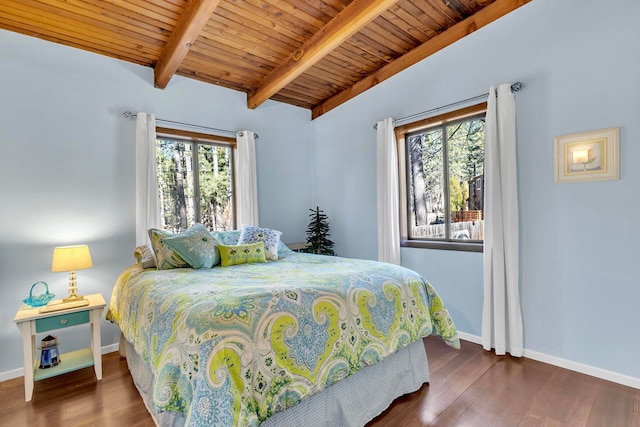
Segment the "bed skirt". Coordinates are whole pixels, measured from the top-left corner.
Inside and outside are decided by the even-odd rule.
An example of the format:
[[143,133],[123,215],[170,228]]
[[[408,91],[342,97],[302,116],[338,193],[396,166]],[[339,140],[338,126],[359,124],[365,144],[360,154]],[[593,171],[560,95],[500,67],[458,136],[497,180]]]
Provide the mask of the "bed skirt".
[[[291,408],[275,414],[261,425],[261,427],[317,427],[330,426],[361,427],[380,414],[399,396],[416,391],[429,380],[428,362],[423,340],[419,340],[402,349],[396,354],[374,365],[367,367],[312,396]],[[158,426],[167,427],[182,427],[185,421],[184,417],[164,412],[158,413],[153,406],[150,393],[152,374],[130,343],[122,338],[121,343],[127,358],[127,363],[135,384],[149,412]]]

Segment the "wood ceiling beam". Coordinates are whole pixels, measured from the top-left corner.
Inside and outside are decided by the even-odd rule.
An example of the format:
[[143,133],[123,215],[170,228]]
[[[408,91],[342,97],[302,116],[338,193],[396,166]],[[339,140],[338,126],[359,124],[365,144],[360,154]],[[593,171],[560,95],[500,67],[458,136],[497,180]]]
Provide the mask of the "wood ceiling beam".
[[252,109],[256,108],[307,70],[382,13],[395,4],[399,0],[354,0],[344,9],[315,34],[306,41],[281,64],[272,70],[256,88],[248,94],[248,108]]
[[496,0],[496,1],[467,18],[435,36],[424,43],[364,78],[351,87],[335,95],[316,106],[312,110],[312,119],[317,118],[389,78],[468,35],[527,3],[532,0]]
[[180,66],[199,34],[209,20],[212,14],[221,0],[189,0],[178,21],[173,32],[160,56],[157,63],[154,68],[154,87],[163,89],[167,86],[170,80]]

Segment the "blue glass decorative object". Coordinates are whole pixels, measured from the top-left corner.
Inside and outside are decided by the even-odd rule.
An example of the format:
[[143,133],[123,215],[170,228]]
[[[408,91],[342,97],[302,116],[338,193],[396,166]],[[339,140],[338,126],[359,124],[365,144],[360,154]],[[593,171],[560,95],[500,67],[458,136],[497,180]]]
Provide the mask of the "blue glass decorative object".
[[[46,305],[49,302],[56,296],[49,292],[48,285],[45,281],[40,281],[33,284],[31,288],[29,297],[24,299],[23,302],[33,307],[38,307]],[[34,287],[39,284],[43,284],[45,288],[45,292],[41,294],[37,295],[33,295]]]

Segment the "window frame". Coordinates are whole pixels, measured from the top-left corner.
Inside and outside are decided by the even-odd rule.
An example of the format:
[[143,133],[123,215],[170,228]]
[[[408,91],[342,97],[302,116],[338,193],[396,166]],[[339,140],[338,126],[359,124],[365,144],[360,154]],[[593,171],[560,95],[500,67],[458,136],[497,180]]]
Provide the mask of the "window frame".
[[[409,173],[406,143],[406,136],[437,126],[444,126],[467,120],[476,116],[486,115],[487,103],[484,102],[470,106],[395,127],[396,147],[398,155],[399,192],[400,245],[404,247],[477,252],[483,252],[484,242],[467,242],[449,239],[418,239],[409,237],[409,222],[408,187]],[[446,168],[443,178],[448,177],[448,147],[446,147],[443,161]],[[449,183],[445,180],[444,184],[447,197],[449,196]],[[449,233],[449,224],[445,228]]]
[[[235,158],[237,145],[235,138],[228,137],[198,132],[162,127],[156,127],[156,145],[159,138],[165,138],[173,141],[192,144],[192,152],[191,165],[193,172],[193,184],[194,198],[197,193],[199,201],[200,188],[199,181],[198,146],[203,145],[230,148],[231,182],[231,194],[233,219],[232,224],[232,230],[237,228],[236,179],[236,167]],[[194,221],[202,223],[200,204],[194,202]]]

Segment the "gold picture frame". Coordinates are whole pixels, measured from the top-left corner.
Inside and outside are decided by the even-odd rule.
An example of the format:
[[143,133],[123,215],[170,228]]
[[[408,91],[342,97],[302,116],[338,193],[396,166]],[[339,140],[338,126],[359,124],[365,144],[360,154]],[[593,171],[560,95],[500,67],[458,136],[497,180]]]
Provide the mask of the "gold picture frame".
[[591,131],[560,136],[554,138],[554,183],[588,182],[592,181],[619,180],[619,127]]

